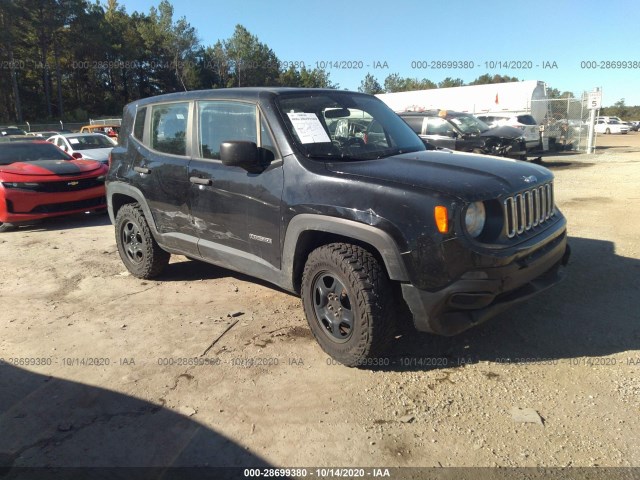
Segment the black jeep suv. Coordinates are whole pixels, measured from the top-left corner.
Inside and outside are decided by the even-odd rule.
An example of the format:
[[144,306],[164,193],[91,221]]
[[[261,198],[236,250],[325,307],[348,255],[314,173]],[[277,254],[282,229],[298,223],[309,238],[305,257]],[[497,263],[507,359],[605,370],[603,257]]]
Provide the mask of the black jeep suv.
[[261,278],[300,295],[311,330],[323,349],[338,361],[354,367],[380,357],[405,304],[411,312],[417,330],[452,336],[557,283],[569,256],[565,218],[554,205],[553,174],[541,166],[449,151],[429,151],[410,127],[377,98],[364,94],[324,89],[239,88],[170,94],[133,102],[125,107],[119,145],[113,149],[107,184],[108,206],[121,259],[132,274],[144,279],[159,275],[174,252]]

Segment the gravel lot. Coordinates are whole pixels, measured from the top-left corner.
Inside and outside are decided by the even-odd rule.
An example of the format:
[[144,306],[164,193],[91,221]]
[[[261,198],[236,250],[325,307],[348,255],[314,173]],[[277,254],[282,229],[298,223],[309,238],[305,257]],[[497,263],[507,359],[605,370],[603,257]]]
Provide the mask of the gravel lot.
[[113,230],[106,215],[76,216],[0,234],[0,358],[0,476],[3,466],[298,466],[543,467],[640,466],[640,330],[638,300],[640,281],[640,226],[636,209],[640,199],[640,132],[621,136],[598,136],[598,153],[547,156],[542,160],[556,175],[556,201],[568,219],[572,255],[565,282],[535,299],[455,338],[441,338],[407,332],[396,339],[386,365],[371,369],[352,369],[333,364],[312,339],[298,298],[247,277],[175,255],[161,280],[144,282],[128,275],[116,251]]

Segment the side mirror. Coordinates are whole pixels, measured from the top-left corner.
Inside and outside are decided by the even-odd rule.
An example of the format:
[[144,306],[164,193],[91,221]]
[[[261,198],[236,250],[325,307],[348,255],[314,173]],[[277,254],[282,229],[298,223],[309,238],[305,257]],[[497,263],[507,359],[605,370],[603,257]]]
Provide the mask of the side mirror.
[[264,169],[261,164],[259,151],[256,143],[245,141],[230,141],[224,142],[220,145],[220,158],[223,164],[229,166],[237,166],[242,168],[251,173],[259,173]]
[[81,159],[83,158],[81,153],[79,152],[74,152],[72,155],[73,158],[77,159]]

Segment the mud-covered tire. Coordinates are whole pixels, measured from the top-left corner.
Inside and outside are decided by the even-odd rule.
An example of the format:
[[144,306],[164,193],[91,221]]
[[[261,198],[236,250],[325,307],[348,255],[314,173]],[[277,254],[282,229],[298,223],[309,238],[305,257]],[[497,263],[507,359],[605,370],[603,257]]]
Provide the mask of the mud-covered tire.
[[393,319],[392,315],[393,299],[391,284],[384,269],[373,255],[361,247],[345,243],[334,243],[316,249],[308,257],[303,274],[301,289],[302,302],[311,331],[323,350],[339,363],[349,366],[374,366],[384,364],[384,354],[393,336]]
[[4,223],[0,222],[0,232],[4,232],[8,231],[13,230],[18,227],[10,223]]
[[158,276],[169,262],[170,254],[162,249],[155,240],[140,206],[136,203],[123,205],[118,211],[115,221],[115,234],[118,251],[123,262],[130,273],[138,278],[149,279]]

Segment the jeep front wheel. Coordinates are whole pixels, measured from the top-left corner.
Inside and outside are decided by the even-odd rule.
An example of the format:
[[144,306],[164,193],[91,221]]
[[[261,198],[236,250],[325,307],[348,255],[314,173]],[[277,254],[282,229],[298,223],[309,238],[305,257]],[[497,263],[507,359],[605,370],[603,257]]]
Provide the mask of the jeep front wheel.
[[308,323],[314,336],[324,351],[340,363],[349,366],[362,366],[380,364],[371,360],[376,359],[384,352],[392,336],[392,320],[390,316],[391,288],[386,273],[372,254],[358,246],[342,243],[334,243],[316,249],[309,255],[303,274],[301,292],[303,304]]
[[121,207],[117,214],[115,224],[117,246],[121,259],[131,274],[139,278],[148,279],[155,277],[160,274],[169,261],[171,255],[162,249],[154,239],[149,226],[139,205],[135,204],[128,204]]

